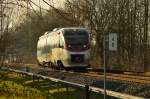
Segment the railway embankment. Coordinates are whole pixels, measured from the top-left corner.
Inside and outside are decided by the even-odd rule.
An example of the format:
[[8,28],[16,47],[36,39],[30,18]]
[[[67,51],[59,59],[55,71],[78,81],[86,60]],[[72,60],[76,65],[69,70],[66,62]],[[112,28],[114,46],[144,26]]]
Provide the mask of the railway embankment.
[[[28,75],[25,75],[18,73],[6,70],[0,70],[0,75],[3,74],[5,74],[5,76],[1,77],[0,80],[0,99],[85,99],[85,95],[84,90],[75,88],[61,84],[62,83],[55,82],[48,80],[36,78],[36,76],[33,80],[33,77]],[[91,95],[91,99],[102,99],[103,95],[102,94],[90,93]]]
[[[40,75],[38,74],[48,77],[50,77],[58,79],[65,81],[71,82],[84,85],[86,84],[87,85],[92,86],[94,87],[103,89],[103,76],[101,75],[93,76],[95,75],[86,75],[82,73],[74,72],[70,72],[64,71],[54,70],[47,68],[29,68],[31,69],[27,68],[30,69],[27,71],[34,73],[32,74],[36,74]],[[124,81],[111,79],[107,79],[106,86],[107,90],[112,90],[110,91],[117,92],[123,94],[131,95],[132,96],[148,98],[150,97],[150,84],[146,83],[144,84],[138,83],[132,82],[134,81],[128,82],[130,81]],[[26,71],[26,68],[22,69],[24,68],[16,68],[19,69]]]

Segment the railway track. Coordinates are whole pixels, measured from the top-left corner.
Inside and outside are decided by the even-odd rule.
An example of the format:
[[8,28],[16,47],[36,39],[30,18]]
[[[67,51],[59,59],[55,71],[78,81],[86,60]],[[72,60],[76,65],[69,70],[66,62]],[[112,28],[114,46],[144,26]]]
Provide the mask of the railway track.
[[[48,77],[52,77],[58,79],[75,83],[81,84],[85,84],[99,88],[103,88],[103,76],[104,78],[103,72],[88,71],[78,72],[74,71],[56,70],[50,68],[32,67],[34,68],[30,68],[29,72],[28,70],[27,72]],[[146,77],[140,76],[131,75],[125,74],[121,74],[107,73],[107,89],[110,90],[114,91],[128,94],[136,96],[133,90],[133,93],[123,92],[121,92],[126,90],[125,89],[126,89],[134,88],[140,92],[141,93],[143,93],[140,95],[137,94],[137,96],[149,97],[149,93],[145,93],[143,92],[145,91],[149,92],[150,86],[150,77],[144,76]],[[22,71],[26,71],[27,69],[27,67],[14,67],[11,69],[17,69]],[[122,88],[126,88],[124,89],[120,89]],[[145,90],[143,91],[142,91],[143,89]]]
[[[125,81],[131,83],[147,84],[150,84],[150,77],[135,76],[132,75],[120,74],[108,73],[106,74],[107,76],[106,75],[107,79],[115,80],[120,81]],[[103,75],[103,73],[92,72],[89,72],[85,73],[79,73],[81,74],[89,76],[101,77],[101,78],[105,77]]]
[[[148,76],[139,76],[139,75],[137,76],[129,74],[122,74],[110,73],[106,73],[107,76],[105,77],[109,80],[121,81],[125,82],[130,83],[147,84],[150,84],[150,77]],[[46,66],[46,68],[35,66],[33,68],[32,66],[32,71],[37,72],[39,72],[45,74],[47,71],[47,73],[52,71],[61,72],[69,73],[74,74],[72,73],[77,74],[84,75],[86,76],[99,78],[103,79],[104,75],[103,72],[96,71],[94,70],[93,72],[91,68],[90,70],[88,69],[85,71],[72,71],[58,70],[54,70],[50,68],[47,68]],[[25,68],[24,66],[20,68]],[[14,65],[13,67],[15,68]]]
[[[138,76],[126,74],[120,74],[110,73],[105,74],[108,76],[106,76],[108,80],[122,81],[123,82],[131,83],[146,84],[150,84],[150,77],[144,76]],[[68,71],[62,70],[64,71],[56,70],[59,72],[64,72],[73,74],[73,73],[77,74],[81,74],[82,75],[94,77],[99,78],[103,78],[104,76],[105,75],[101,72],[94,72],[90,70],[90,71],[77,72],[75,71]]]
[[[24,71],[18,70],[7,68],[3,68],[3,70],[8,70],[12,72],[19,73],[22,75],[25,75],[23,74],[31,76],[38,77],[38,81],[39,81],[39,77],[40,78],[48,80],[55,82],[57,82],[58,84],[58,82],[72,87],[85,89],[87,93],[87,90],[88,90],[88,92],[89,94],[89,91],[95,92],[98,93],[102,93],[102,95],[104,90],[101,88],[96,87],[87,85],[83,84],[76,83],[72,82],[68,82],[68,81],[55,78],[41,75],[39,74],[35,74],[30,72],[26,72]],[[109,96],[118,97],[116,98],[131,99],[146,99],[143,97],[134,95],[134,96],[130,94],[128,95],[129,94],[125,94],[123,93],[110,90],[106,90],[107,95]],[[88,86],[88,89],[85,88],[87,87],[85,86]]]

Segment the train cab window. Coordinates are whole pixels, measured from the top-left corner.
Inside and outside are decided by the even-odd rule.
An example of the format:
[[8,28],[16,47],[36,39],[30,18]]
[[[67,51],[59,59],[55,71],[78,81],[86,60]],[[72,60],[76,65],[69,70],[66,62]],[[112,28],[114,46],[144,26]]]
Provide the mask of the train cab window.
[[65,39],[67,42],[67,43],[75,45],[73,44],[84,44],[88,41],[89,37],[88,31],[84,30],[78,30],[80,29],[75,30],[69,29],[71,30],[65,30],[65,35],[64,33]]

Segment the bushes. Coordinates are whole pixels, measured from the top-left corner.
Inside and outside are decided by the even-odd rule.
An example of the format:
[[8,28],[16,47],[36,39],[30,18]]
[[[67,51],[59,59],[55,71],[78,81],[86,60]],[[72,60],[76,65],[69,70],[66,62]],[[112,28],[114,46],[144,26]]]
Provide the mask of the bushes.
[[40,99],[44,99],[44,97],[43,93],[36,89],[28,87],[25,87],[14,82],[10,81],[2,81],[0,84],[0,96],[6,97],[9,98],[17,98],[21,99],[19,98],[24,99],[22,98],[31,99],[38,99],[36,98]]

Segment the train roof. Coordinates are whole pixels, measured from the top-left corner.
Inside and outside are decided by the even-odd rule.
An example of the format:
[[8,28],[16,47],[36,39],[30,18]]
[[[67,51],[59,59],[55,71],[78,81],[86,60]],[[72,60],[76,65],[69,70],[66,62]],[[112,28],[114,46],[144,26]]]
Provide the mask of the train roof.
[[73,30],[78,29],[86,30],[86,28],[78,27],[66,27],[64,28],[54,28],[53,31],[48,31],[43,34],[45,35],[40,36],[39,39],[40,39],[50,34],[54,34],[55,32],[60,31],[71,29],[75,29]]
[[73,29],[85,29],[87,28],[75,27],[64,27],[66,28],[62,28],[58,30],[62,30]]

